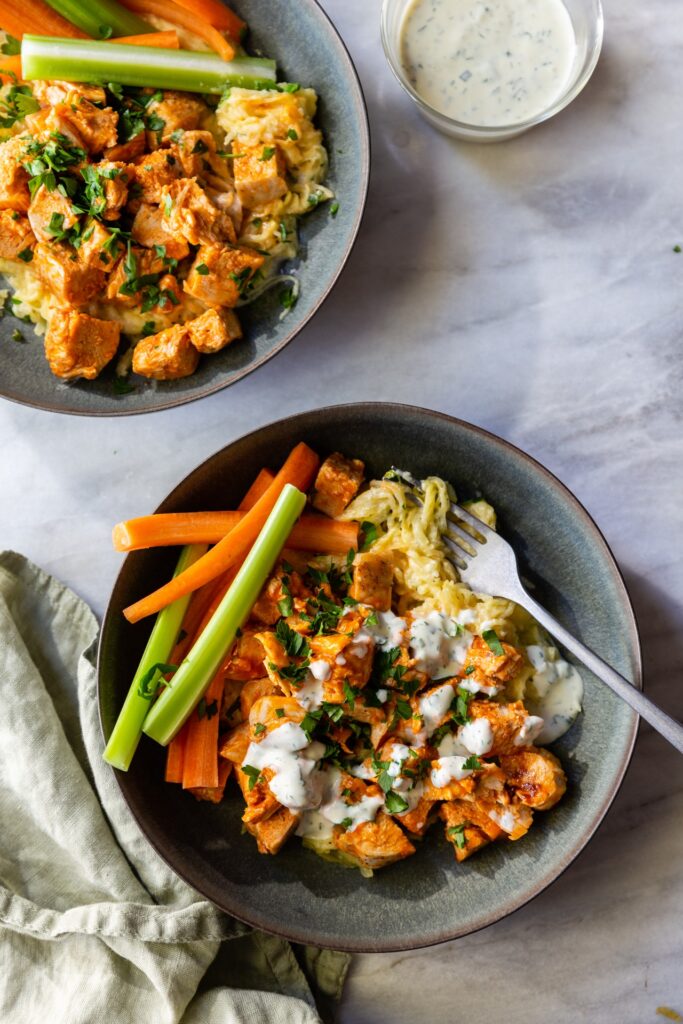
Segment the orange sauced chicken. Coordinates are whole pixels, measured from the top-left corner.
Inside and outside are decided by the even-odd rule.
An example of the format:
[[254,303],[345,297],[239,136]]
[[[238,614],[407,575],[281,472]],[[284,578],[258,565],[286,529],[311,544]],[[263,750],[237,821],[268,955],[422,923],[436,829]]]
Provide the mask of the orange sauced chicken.
[[[40,81],[0,88],[0,114],[12,113],[0,142],[0,270],[15,290],[14,308],[46,335],[46,352],[52,373],[63,379],[93,379],[110,365],[120,377],[130,372],[154,381],[172,381],[194,374],[202,357],[215,355],[243,337],[237,308],[251,302],[280,277],[277,272],[283,260],[296,256],[296,219],[333,195],[322,183],[328,165],[321,135],[314,125],[316,94],[303,88],[296,97],[273,87],[255,98],[251,90],[240,89],[239,109],[228,95],[221,104],[184,92],[91,85],[54,81]],[[297,298],[288,277],[282,316]]]
[[[536,742],[553,724],[535,712],[543,708],[538,698],[522,699],[552,685],[551,663],[556,679],[570,680],[569,667],[515,609],[462,588],[461,607],[442,610],[424,603],[414,581],[412,602],[405,601],[410,568],[404,540],[413,508],[393,482],[385,491],[375,522],[363,520],[375,483],[361,491],[365,466],[336,452],[323,461],[312,489],[312,503],[347,519],[357,511],[368,550],[325,556],[284,549],[220,669],[225,685],[218,755],[230,768],[220,774],[219,784],[193,794],[200,799],[217,800],[221,791],[242,793],[244,825],[264,854],[275,854],[296,835],[320,855],[368,873],[415,854],[417,841],[439,827],[460,863],[491,843],[517,842],[529,832],[536,813],[549,811],[565,794],[567,779],[557,756]],[[438,550],[429,546],[429,586],[438,574]],[[392,507],[402,529],[392,534]],[[428,523],[420,522],[420,537],[428,535]],[[449,591],[440,585],[444,603]]]

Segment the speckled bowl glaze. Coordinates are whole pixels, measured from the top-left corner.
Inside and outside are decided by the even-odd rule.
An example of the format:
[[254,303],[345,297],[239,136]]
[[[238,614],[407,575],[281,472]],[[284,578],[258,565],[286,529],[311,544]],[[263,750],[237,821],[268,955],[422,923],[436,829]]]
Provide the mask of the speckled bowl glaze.
[[[568,774],[569,792],[556,808],[538,816],[530,833],[518,843],[494,844],[459,866],[445,840],[435,828],[411,858],[376,873],[372,879],[323,861],[294,840],[276,857],[259,856],[253,838],[241,832],[242,798],[231,783],[222,805],[199,803],[176,787],[163,783],[164,750],[144,738],[129,774],[116,773],[129,807],[154,847],[186,881],[229,913],[253,925],[300,942],[353,951],[387,951],[416,948],[459,937],[494,922],[522,906],[553,882],[585,846],[612,803],[629,761],[636,734],[636,714],[586,671],[585,713],[554,747]],[[527,455],[497,437],[461,421],[429,411],[400,405],[358,404],[307,412],[267,426],[233,443],[200,465],[163,502],[159,511],[234,508],[260,466],[278,466],[295,443],[303,439],[322,455],[338,449],[366,460],[368,476],[379,476],[393,463],[420,475],[438,474],[452,481],[462,499],[483,493],[499,511],[499,529],[516,546],[524,573],[539,597],[562,622],[636,684],[640,686],[640,654],[636,624],[622,578],[604,539],[583,507],[557,479]],[[108,738],[149,632],[150,622],[129,627],[120,610],[170,577],[176,555],[157,550],[129,555],[118,577],[103,626],[99,655],[99,701],[104,736]]]
[[[359,230],[367,194],[370,152],[367,116],[360,84],[350,57],[335,28],[315,0],[298,0],[294,19],[289,5],[276,0],[260,0],[257,4],[242,2],[230,3],[250,23],[249,51],[261,52],[277,59],[280,80],[300,82],[315,88],[320,98],[317,122],[324,133],[330,157],[330,171],[326,181],[336,194],[339,210],[335,218],[330,217],[330,204],[324,204],[301,220],[301,257],[284,267],[295,270],[302,286],[298,303],[282,321],[278,287],[240,312],[246,338],[214,356],[203,357],[195,374],[181,381],[156,383],[132,375],[133,391],[117,394],[113,366],[108,367],[96,381],[64,383],[53,376],[44,358],[42,340],[33,334],[32,326],[19,323],[7,314],[0,322],[0,396],[54,412],[103,416],[128,415],[170,408],[219,391],[250,373],[284,348],[313,316],[332,289],[347,260]],[[12,341],[12,333],[18,326],[26,338],[24,343]]]

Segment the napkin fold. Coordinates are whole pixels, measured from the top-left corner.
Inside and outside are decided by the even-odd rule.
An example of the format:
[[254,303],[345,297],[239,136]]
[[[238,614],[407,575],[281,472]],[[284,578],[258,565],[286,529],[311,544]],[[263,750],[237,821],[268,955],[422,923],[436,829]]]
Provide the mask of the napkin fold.
[[0,553],[0,1020],[5,1024],[89,1024],[114,1020],[119,1024],[310,1024],[330,1019],[342,990],[349,961],[345,954],[295,947],[278,938],[250,930],[204,900],[169,869],[145,839],[126,806],[110,768],[102,761],[94,660],[99,626],[93,612],[74,593],[15,552]]

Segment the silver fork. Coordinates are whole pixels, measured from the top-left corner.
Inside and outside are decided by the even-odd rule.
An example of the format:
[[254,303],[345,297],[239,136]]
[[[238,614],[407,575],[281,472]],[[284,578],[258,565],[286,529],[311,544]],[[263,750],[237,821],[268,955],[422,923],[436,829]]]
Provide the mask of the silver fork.
[[[570,633],[542,606],[529,595],[520,579],[515,552],[508,542],[461,506],[451,502],[451,513],[448,517],[449,529],[442,537],[461,578],[474,591],[512,600],[523,607],[555,638],[676,748],[683,753],[683,726],[664,712],[626,679]],[[402,470],[392,469],[387,477],[400,479],[410,486],[409,494],[417,504],[422,504],[423,491],[420,482]]]

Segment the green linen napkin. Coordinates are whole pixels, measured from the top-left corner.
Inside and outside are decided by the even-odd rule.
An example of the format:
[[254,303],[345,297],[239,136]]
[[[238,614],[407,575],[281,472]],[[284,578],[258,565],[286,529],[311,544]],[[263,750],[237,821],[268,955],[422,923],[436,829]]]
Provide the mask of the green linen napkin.
[[0,1014],[2,1024],[82,1024],[114,1021],[121,1024],[314,1024],[330,1014],[341,993],[349,961],[347,955],[293,947],[280,939],[252,931],[224,914],[176,877],[148,844],[125,805],[110,768],[101,759],[102,745],[97,708],[94,654],[99,625],[90,609],[71,591],[16,553],[6,552],[0,555]]

